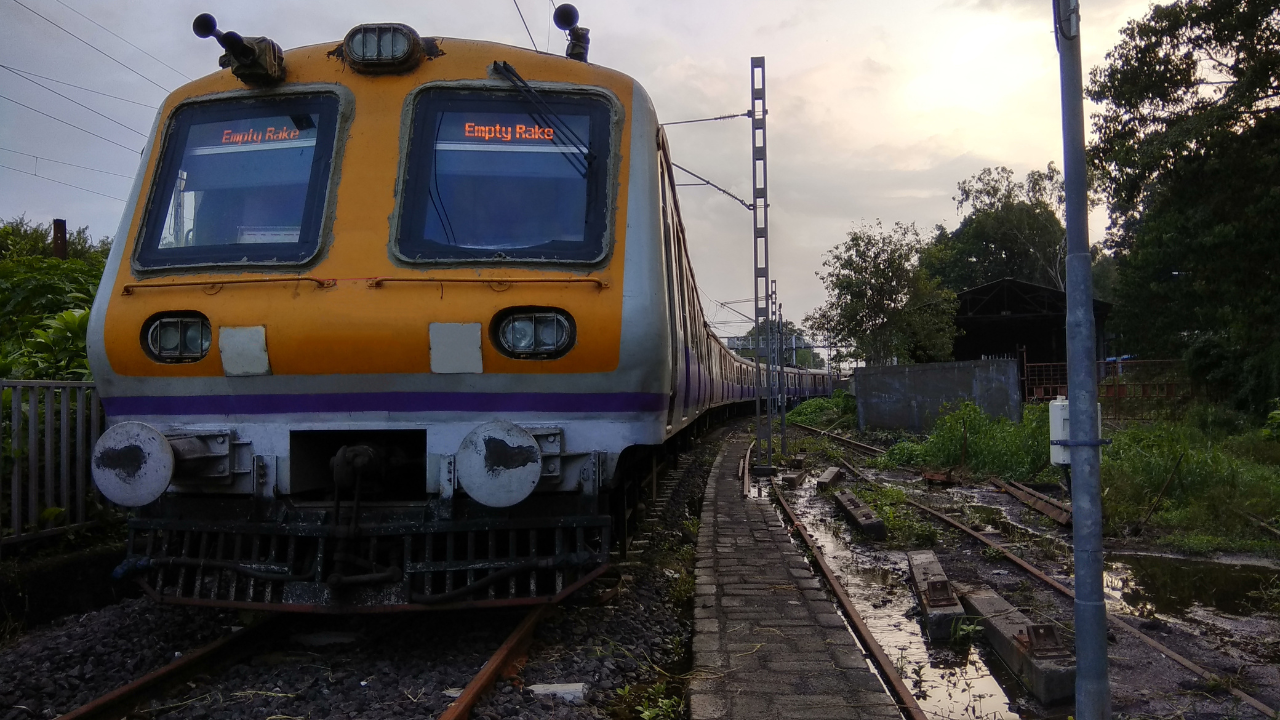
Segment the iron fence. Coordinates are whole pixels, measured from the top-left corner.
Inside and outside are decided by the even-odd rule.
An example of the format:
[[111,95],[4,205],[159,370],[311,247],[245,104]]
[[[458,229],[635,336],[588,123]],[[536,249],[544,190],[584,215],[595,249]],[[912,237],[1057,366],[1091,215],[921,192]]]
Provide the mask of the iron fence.
[[[1096,366],[1098,382],[1098,398],[1104,420],[1117,421],[1150,420],[1179,414],[1194,398],[1196,393],[1182,363],[1176,360],[1122,360],[1118,361],[1099,361]],[[1027,363],[1023,365],[1024,402],[1047,402],[1057,397],[1067,395],[1067,363]]]
[[69,381],[31,381],[0,379],[0,545],[59,533],[90,524],[104,503],[91,482],[89,460],[93,446],[102,430],[103,414],[94,383]]

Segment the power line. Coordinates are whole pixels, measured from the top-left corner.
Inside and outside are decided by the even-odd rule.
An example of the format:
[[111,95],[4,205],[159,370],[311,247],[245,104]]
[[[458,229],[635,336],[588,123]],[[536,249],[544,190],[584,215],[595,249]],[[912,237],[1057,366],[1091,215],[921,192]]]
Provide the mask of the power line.
[[8,97],[0,94],[0,98],[8,101],[68,126],[129,151],[140,155],[140,151],[127,146],[61,119]]
[[729,191],[717,185],[697,174],[673,162],[672,165],[678,169],[698,179],[704,184],[709,186],[740,203],[743,207],[749,210],[754,210],[754,205],[748,203]]
[[63,85],[87,92],[147,108],[156,110],[158,106],[136,101],[84,87],[7,65],[0,64],[1,68],[23,75],[28,75],[61,85]]
[[78,41],[134,74],[168,93],[168,89],[100,49],[86,41],[70,31],[24,4],[21,0],[11,0],[30,12],[40,18],[69,35]]
[[106,115],[49,87],[38,81],[25,76],[7,68],[3,68],[12,74],[18,77],[45,89],[50,92],[119,126],[141,137],[146,137],[145,134]]
[[512,0],[516,8],[522,23],[530,40],[534,50],[538,51],[536,44],[519,5],[517,0]]
[[731,119],[742,117],[751,117],[752,111],[750,110],[743,113],[696,119],[679,121],[675,121],[664,123],[660,123],[660,126],[679,125]]
[[43,157],[1,146],[0,151],[8,152],[32,158],[38,161],[42,160],[44,161],[90,171],[101,173],[127,179],[132,179],[132,176],[123,174],[65,162]]
[[148,57],[188,80],[192,79],[184,73],[169,65],[162,60],[152,55],[143,49],[90,18],[61,0],[55,0],[59,4],[108,33],[142,53]]
[[3,168],[35,177],[93,194],[121,202],[126,202],[124,199],[113,196],[54,179],[39,175],[35,173],[23,170],[2,164],[0,164],[0,168]]

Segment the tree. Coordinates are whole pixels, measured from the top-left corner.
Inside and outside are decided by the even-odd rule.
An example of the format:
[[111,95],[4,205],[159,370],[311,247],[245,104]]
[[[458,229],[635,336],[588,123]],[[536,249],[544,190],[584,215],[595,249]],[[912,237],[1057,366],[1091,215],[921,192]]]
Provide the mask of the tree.
[[950,359],[952,345],[957,332],[953,320],[958,304],[953,292],[945,288],[919,265],[919,254],[924,245],[916,226],[898,222],[888,229],[878,222],[851,229],[845,242],[830,250],[823,264],[825,271],[817,273],[827,290],[827,302],[805,318],[805,326],[815,334],[828,337],[836,344],[853,348],[838,354],[839,359],[851,358],[877,364],[892,362],[930,362]]
[[[0,261],[28,257],[53,257],[52,238],[52,224],[33,223],[22,216],[0,223]],[[104,237],[95,241],[89,233],[87,227],[81,227],[67,234],[67,258],[101,263],[105,260],[110,248],[110,238]]]
[[1031,170],[1022,182],[1015,180],[1013,171],[1006,167],[988,168],[957,184],[956,210],[965,214],[957,229],[949,232],[940,224],[934,241],[921,253],[921,265],[951,291],[958,292],[1008,277],[1063,290],[1065,275],[1065,229],[1061,219],[1065,203],[1062,173],[1050,162],[1045,171]]
[[[812,341],[806,337],[805,332],[791,321],[782,319],[780,331],[783,363],[801,368],[820,369],[825,368],[825,361],[813,348]],[[742,357],[754,358],[757,351],[755,340],[757,327],[753,326],[741,338],[748,346],[736,348],[735,352]]]
[[1117,253],[1115,293],[1120,304],[1113,323],[1122,333],[1125,351],[1152,357],[1184,356],[1194,377],[1239,407],[1261,412],[1280,391],[1280,233],[1280,120],[1273,112],[1280,102],[1280,0],[1180,0],[1153,8],[1145,17],[1129,22],[1104,65],[1093,70],[1087,95],[1102,108],[1093,118],[1096,139],[1090,149],[1093,166],[1108,196],[1111,224],[1107,243]]

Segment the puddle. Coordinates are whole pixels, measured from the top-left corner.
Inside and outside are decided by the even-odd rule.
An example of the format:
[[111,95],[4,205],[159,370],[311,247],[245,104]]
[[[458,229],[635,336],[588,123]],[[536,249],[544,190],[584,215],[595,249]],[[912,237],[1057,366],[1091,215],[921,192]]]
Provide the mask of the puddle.
[[1105,587],[1124,609],[1141,616],[1159,614],[1183,617],[1197,607],[1209,608],[1228,615],[1249,616],[1260,611],[1258,599],[1248,596],[1269,583],[1280,582],[1280,572],[1263,566],[1196,560],[1157,555],[1108,553],[1105,574]]
[[928,643],[914,613],[916,601],[904,578],[908,568],[904,551],[879,551],[872,554],[848,542],[850,527],[839,518],[832,501],[817,494],[811,479],[794,492],[787,492],[788,502],[818,544],[825,558],[842,580],[853,603],[890,659],[894,661],[925,713],[931,717],[1006,720],[1050,717],[1032,713],[1022,705],[1031,699],[997,657],[983,644],[956,645]]

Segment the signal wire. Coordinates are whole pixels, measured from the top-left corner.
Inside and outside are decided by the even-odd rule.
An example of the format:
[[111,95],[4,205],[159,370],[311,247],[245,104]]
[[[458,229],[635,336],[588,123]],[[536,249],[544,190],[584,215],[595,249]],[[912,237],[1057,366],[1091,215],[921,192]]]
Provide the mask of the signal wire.
[[171,66],[160,59],[152,55],[140,47],[95,21],[61,0],[55,0],[59,4],[108,33],[155,61],[188,80],[192,79],[184,73]]
[[44,161],[90,171],[114,176],[127,179],[132,179],[132,176],[75,164],[43,157],[1,146],[0,151],[8,152],[32,158],[38,161]]
[[660,126],[679,125],[731,119],[742,117],[751,117],[753,111],[749,110],[743,113],[697,119],[660,123]]
[[0,94],[0,98],[25,108],[41,115],[90,135],[127,150],[139,155],[141,151],[127,146],[71,123],[22,103],[6,96]]
[[121,202],[126,202],[124,199],[61,181],[9,166],[0,163],[0,168],[3,168],[42,179],[47,181],[111,199]]
[[113,62],[164,91],[168,93],[169,89],[152,80],[129,66],[88,42],[74,33],[68,30],[52,20],[31,8],[19,0],[11,0],[38,17],[42,19]]
[[141,137],[146,137],[145,134],[108,116],[45,85],[36,80],[27,77],[7,68],[6,66],[5,70],[18,77],[45,89],[50,92],[119,126]]
[[28,75],[61,85],[70,87],[87,92],[147,108],[156,110],[158,106],[140,102],[95,90],[59,80],[4,64],[0,64],[1,68],[23,75]]
[[512,0],[514,4],[523,25],[534,49],[536,53],[538,50],[536,43],[526,22],[517,0]]

